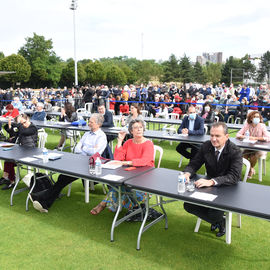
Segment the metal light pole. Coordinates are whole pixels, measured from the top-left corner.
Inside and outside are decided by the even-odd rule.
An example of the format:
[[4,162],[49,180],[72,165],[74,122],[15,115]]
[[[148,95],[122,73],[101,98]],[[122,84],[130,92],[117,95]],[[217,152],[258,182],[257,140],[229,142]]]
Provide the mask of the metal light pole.
[[75,73],[75,85],[73,86],[77,86],[78,84],[78,75],[77,66],[76,49],[76,35],[75,18],[75,12],[78,6],[77,4],[77,0],[72,0],[72,2],[70,8],[72,11],[73,9],[73,21],[74,37],[74,57]]

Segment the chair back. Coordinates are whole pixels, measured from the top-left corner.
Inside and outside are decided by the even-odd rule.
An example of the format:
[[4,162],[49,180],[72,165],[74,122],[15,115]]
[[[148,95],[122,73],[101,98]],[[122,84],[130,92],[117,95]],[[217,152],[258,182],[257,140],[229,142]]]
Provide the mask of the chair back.
[[157,168],[161,167],[160,166],[161,160],[162,160],[163,152],[163,148],[159,146],[155,145],[154,146],[154,159],[155,161],[156,153],[159,152],[159,156],[158,163],[156,167]]
[[113,160],[114,159],[112,151],[108,143],[107,145],[103,152],[101,156],[104,158]]
[[204,134],[207,134],[208,130],[208,127],[205,123],[204,125]]
[[178,120],[179,118],[179,114],[175,113],[169,113],[169,115],[168,113],[169,119]]
[[86,109],[84,108],[79,108],[75,111],[78,113],[85,113],[86,111]]
[[92,103],[88,102],[90,103],[85,103],[85,109],[86,111],[91,112],[92,111],[93,103]]
[[44,129],[40,129],[39,131],[38,129],[38,140],[39,138],[38,143],[38,148],[44,148],[46,143],[48,134],[46,133]]
[[146,110],[142,110],[140,111],[143,117],[147,117],[148,113],[148,111]]

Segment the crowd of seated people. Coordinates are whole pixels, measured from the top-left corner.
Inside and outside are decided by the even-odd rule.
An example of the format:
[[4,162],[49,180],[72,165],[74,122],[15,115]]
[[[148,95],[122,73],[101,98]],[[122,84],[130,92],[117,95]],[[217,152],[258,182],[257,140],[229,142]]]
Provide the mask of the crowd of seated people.
[[234,87],[233,85],[227,86],[223,83],[215,86],[208,84],[198,86],[192,83],[180,86],[173,84],[153,85],[149,83],[148,85],[139,85],[113,86],[109,87],[105,85],[94,86],[88,85],[69,89],[65,87],[61,89],[46,88],[37,90],[27,88],[7,89],[6,90],[0,89],[0,107],[2,111],[7,104],[12,104],[14,108],[20,112],[26,109],[37,110],[37,104],[40,102],[44,104],[44,111],[58,110],[60,112],[66,103],[71,103],[75,111],[79,108],[83,108],[85,103],[93,103],[92,112],[97,112],[97,109],[100,104],[105,104],[106,108],[114,112],[115,115],[129,115],[131,103],[140,103],[140,109],[148,111],[148,116],[159,117],[166,117],[170,113],[176,113],[180,116],[186,115],[190,104],[194,105],[197,113],[201,115],[204,103],[209,102],[212,107],[211,109],[220,120],[227,122],[229,118],[231,122],[239,118],[241,124],[246,119],[248,110],[257,110],[261,112],[265,122],[269,121],[269,97],[270,91],[268,85],[262,85],[255,89],[246,85],[241,85]]

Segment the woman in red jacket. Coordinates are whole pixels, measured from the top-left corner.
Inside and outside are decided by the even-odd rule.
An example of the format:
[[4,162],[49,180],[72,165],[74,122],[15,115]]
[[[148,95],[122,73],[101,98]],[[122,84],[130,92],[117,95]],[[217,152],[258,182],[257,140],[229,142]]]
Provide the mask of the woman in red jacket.
[[14,108],[14,106],[12,104],[8,104],[6,107],[7,112],[3,115],[1,116],[4,117],[10,117],[14,118],[18,116],[19,114],[19,113],[18,109]]
[[[130,121],[129,128],[129,133],[132,134],[133,138],[126,141],[122,147],[122,143],[126,135],[125,131],[120,131],[118,135],[118,141],[115,150],[114,156],[115,162],[125,166],[131,166],[138,167],[145,166],[154,167],[154,146],[152,142],[143,136],[144,129],[144,121],[137,119]],[[96,215],[100,213],[106,206],[112,211],[116,211],[118,204],[118,192],[111,188],[105,199],[95,207],[91,210],[91,214]],[[122,203],[124,208],[130,209],[135,205],[133,200],[126,194],[122,194]],[[142,192],[136,191],[137,202],[142,202],[146,199],[146,194]],[[127,188],[122,187],[122,192],[129,192],[131,191]]]

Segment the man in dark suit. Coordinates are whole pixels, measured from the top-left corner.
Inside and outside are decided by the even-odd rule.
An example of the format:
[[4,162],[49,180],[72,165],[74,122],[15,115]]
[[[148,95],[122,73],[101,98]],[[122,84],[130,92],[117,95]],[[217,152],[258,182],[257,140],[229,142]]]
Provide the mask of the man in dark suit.
[[[98,113],[102,115],[103,115],[104,119],[104,121],[102,125],[102,127],[114,127],[113,116],[111,112],[107,110],[106,111],[105,105],[106,104],[102,103],[98,106]],[[107,139],[108,143],[114,139],[116,137],[113,135],[107,135]]]
[[[183,121],[178,129],[178,134],[199,135],[203,135],[204,133],[204,119],[196,114],[196,112],[195,108],[192,104],[188,109],[188,116],[184,117]],[[199,146],[187,143],[181,143],[176,147],[176,151],[186,158],[188,159],[192,159],[198,151],[199,147]],[[190,148],[191,152],[187,151],[188,148]]]
[[[192,159],[184,170],[185,176],[188,181],[204,163],[205,165],[208,179],[200,179],[195,182],[195,186],[198,188],[214,186],[229,185],[237,184],[237,182],[241,179],[242,163],[242,153],[238,147],[230,141],[226,124],[223,122],[216,122],[211,128],[210,132],[211,140],[203,143],[196,156]],[[193,214],[210,223],[211,223],[211,231],[218,229],[220,230],[216,233],[217,238],[225,234],[225,225],[224,212],[222,211],[192,204],[184,203],[184,209],[188,212]]]

